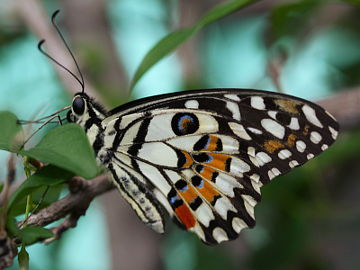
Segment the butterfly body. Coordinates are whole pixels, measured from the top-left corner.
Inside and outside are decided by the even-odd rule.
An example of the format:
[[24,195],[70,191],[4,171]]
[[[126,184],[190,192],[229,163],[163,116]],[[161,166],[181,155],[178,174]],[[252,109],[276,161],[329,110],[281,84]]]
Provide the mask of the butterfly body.
[[303,164],[329,147],[337,137],[338,125],[332,116],[319,106],[308,101],[287,95],[255,90],[239,89],[209,89],[162,95],[143,99],[126,104],[107,112],[83,92],[74,96],[70,119],[83,127],[96,154],[98,162],[107,168],[112,174],[114,183],[143,222],[159,233],[164,232],[164,209],[185,229],[196,233],[205,243],[215,244],[236,238],[241,230],[255,225],[254,207],[261,199],[260,188],[278,175],[286,173],[295,167]]

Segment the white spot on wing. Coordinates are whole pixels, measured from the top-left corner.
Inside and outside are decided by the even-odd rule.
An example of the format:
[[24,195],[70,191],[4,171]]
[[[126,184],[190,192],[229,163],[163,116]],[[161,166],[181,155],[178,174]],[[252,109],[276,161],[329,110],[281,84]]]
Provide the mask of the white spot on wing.
[[278,112],[276,111],[268,111],[268,115],[275,120],[276,120],[276,116]]
[[336,121],[335,117],[327,111],[325,111],[327,115],[331,117],[332,119]]
[[323,126],[317,117],[316,114],[315,110],[306,104],[302,107],[302,110],[307,120],[311,123],[321,128],[323,128]]
[[321,150],[324,151],[328,148],[328,145],[327,144],[323,144],[321,147]]
[[252,181],[259,182],[260,183],[259,179],[260,181],[260,176],[259,175],[254,173],[254,175],[253,173],[250,177]]
[[230,101],[227,101],[226,104],[227,109],[232,113],[232,117],[236,120],[239,120],[240,122],[241,117],[239,108],[238,104],[235,103]]
[[264,99],[263,98],[258,96],[253,96],[255,97],[251,97],[251,107],[252,107],[259,110],[264,110],[266,108],[264,103]]
[[296,147],[298,151],[302,153],[303,152],[305,151],[306,147],[306,145],[303,141],[299,140],[297,141],[296,142]]
[[236,233],[240,233],[241,230],[248,227],[245,222],[241,219],[237,217],[234,217],[232,221],[232,226],[234,230]]
[[307,155],[307,159],[309,160],[313,158],[314,156],[315,155],[311,153]]
[[244,128],[243,125],[233,122],[230,122],[229,125],[229,126],[234,133],[234,134],[243,139],[247,140],[251,140],[251,138]]
[[261,135],[262,133],[262,131],[258,129],[250,127],[246,128],[253,133],[256,134]]
[[197,222],[196,225],[192,228],[190,230],[197,234],[201,240],[204,240],[202,241],[206,242],[205,235],[204,231],[203,230]]
[[261,167],[260,166],[259,162],[257,158],[249,155],[249,158],[252,163],[257,167]]
[[143,174],[147,177],[149,181],[151,181],[153,185],[159,189],[163,194],[167,195],[171,189],[171,187],[167,181],[162,175],[157,168],[146,163],[139,161],[137,161],[137,163],[142,174]]
[[195,214],[196,212],[196,217],[200,223],[201,223],[207,227],[208,227],[211,220],[215,219],[215,218],[211,209],[206,203],[203,203],[196,209]]
[[198,109],[199,107],[199,102],[196,100],[189,100],[185,102],[185,107],[187,108]]
[[[244,200],[244,205],[247,212],[253,219],[255,219],[254,212],[254,208],[249,201],[250,200],[246,197],[251,197],[247,195],[242,195],[242,197]],[[251,198],[252,200],[252,197]]]
[[283,126],[271,119],[262,119],[261,122],[262,127],[267,131],[273,135],[278,138],[283,139],[285,134],[285,129]]
[[236,179],[231,176],[227,174],[221,173],[219,173],[215,180],[215,186],[223,193],[228,196],[233,197],[235,196],[234,192],[234,188],[243,188],[243,187]]
[[240,99],[237,95],[233,94],[225,94],[224,97],[235,101],[240,101]]
[[331,133],[333,139],[335,140],[336,139],[338,135],[338,131],[337,131],[333,128],[330,126],[329,125],[329,130]]
[[289,162],[289,167],[293,168],[299,165],[298,161],[294,160],[293,160]]
[[133,143],[134,138],[136,138],[136,136],[139,130],[141,123],[141,121],[139,121],[139,122],[135,124],[128,129],[126,131],[124,135],[122,140],[121,141],[120,145],[128,145]]
[[170,147],[163,143],[159,142],[150,142],[148,143],[144,143],[139,151],[138,156],[139,157],[152,163],[155,164],[163,166],[173,167],[177,167],[178,158],[176,152]]
[[270,180],[271,180],[277,176],[281,174],[279,170],[276,168],[272,168],[272,169],[268,171],[268,176]]
[[249,148],[248,146],[247,153],[248,155],[254,157],[255,157],[256,154],[255,149],[255,148],[250,146]]
[[232,211],[236,213],[237,213],[237,211],[233,205],[231,203],[229,199],[225,197],[220,197],[222,198],[217,199],[214,207],[215,209],[221,217],[225,220],[227,220],[227,215],[228,211]]
[[310,139],[314,144],[318,144],[322,139],[322,136],[320,135],[321,134],[315,131],[312,131],[310,135]]
[[261,194],[260,188],[262,187],[262,183],[259,181],[260,182],[251,181],[253,187],[255,191],[259,194]]
[[244,195],[242,196],[244,200],[246,200],[249,204],[250,206],[254,208],[257,203],[253,197],[249,195]]
[[218,227],[216,227],[213,231],[212,236],[213,234],[214,239],[219,243],[223,242],[224,241],[228,241],[229,239],[226,233],[222,228]]
[[259,165],[261,166],[265,165],[265,164],[270,162],[272,159],[267,153],[263,152],[258,152],[256,155],[257,160],[259,161]]
[[286,159],[290,157],[291,157],[292,153],[287,149],[285,149],[281,150],[278,154],[278,157],[281,159]]
[[289,125],[288,126],[290,129],[295,130],[299,130],[300,128],[298,119],[294,117],[292,117]]
[[230,168],[230,170],[233,174],[238,175],[240,173],[242,173],[250,171],[251,168],[250,167],[247,163],[242,160],[238,158],[232,158]]

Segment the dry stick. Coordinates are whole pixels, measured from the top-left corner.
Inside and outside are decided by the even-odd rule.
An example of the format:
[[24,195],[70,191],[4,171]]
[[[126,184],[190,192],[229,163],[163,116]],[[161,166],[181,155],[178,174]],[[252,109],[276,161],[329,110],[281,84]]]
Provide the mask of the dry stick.
[[[1,207],[4,209],[7,209],[9,194],[10,196],[10,188],[14,181],[16,176],[15,157],[15,155],[11,153],[8,160],[7,168],[8,170],[6,182],[4,184],[1,201]],[[5,212],[0,212],[0,235],[3,235],[5,228],[5,221],[7,217],[7,214],[5,210],[3,211]]]
[[70,214],[70,216],[60,225],[52,229],[55,235],[53,240],[57,239],[61,233],[70,228],[75,226],[80,216],[84,215],[91,202],[98,196],[114,188],[113,184],[108,179],[108,175],[102,175],[90,180],[85,180],[79,177],[75,177],[70,180],[70,187],[73,191],[68,194],[67,196],[34,214],[27,220],[28,226],[45,226]]

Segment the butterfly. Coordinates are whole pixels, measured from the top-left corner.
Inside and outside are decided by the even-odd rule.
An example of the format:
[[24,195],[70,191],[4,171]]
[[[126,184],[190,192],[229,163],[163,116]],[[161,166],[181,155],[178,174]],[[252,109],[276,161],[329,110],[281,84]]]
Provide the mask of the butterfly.
[[261,187],[277,176],[287,173],[292,169],[305,163],[325,150],[334,142],[338,135],[339,126],[334,117],[318,105],[300,98],[278,93],[248,89],[205,89],[154,96],[134,101],[108,111],[83,92],[75,94],[67,119],[79,125],[84,129],[96,155],[97,161],[109,170],[114,184],[142,221],[158,233],[163,233],[165,224],[164,217],[166,212],[183,228],[194,233],[206,244],[216,244],[236,238],[244,228],[251,228],[255,226],[254,206],[261,201]]
[[255,226],[254,206],[261,201],[261,187],[277,176],[288,172],[292,169],[303,164],[328,148],[338,136],[339,126],[333,116],[314,103],[289,95],[249,89],[211,89],[197,90],[154,96],[130,102],[108,111],[86,94],[83,75],[74,56],[55,22],[57,11],[52,16],[52,23],[74,61],[81,78],[41,49],[45,40],[39,41],[38,48],[43,54],[64,69],[78,81],[82,88],[81,92],[75,94],[67,116],[68,121],[78,124],[84,129],[96,155],[97,161],[111,173],[113,183],[143,222],[159,234],[164,232],[166,211],[181,228],[194,233],[206,244],[215,244],[235,239],[244,228],[251,228]]

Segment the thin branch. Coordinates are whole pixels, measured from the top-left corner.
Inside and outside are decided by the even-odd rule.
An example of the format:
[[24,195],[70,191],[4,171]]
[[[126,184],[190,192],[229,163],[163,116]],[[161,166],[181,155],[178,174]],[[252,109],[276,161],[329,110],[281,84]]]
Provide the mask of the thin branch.
[[[113,184],[109,181],[107,175],[102,175],[91,180],[82,180],[81,187],[74,193],[70,193],[62,199],[41,210],[37,213],[32,215],[27,222],[28,226],[45,226],[70,214],[78,218],[82,215],[84,215],[91,202],[98,196],[114,188]],[[79,181],[79,178],[76,178],[76,181]]]

